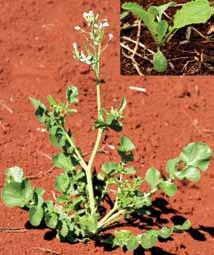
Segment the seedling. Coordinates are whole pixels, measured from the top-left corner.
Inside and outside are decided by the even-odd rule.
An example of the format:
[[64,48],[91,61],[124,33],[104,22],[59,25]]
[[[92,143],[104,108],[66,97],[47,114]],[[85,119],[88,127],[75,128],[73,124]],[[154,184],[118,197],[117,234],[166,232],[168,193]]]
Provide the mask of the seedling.
[[124,10],[129,11],[141,19],[151,34],[155,42],[157,47],[157,51],[153,57],[153,66],[156,71],[161,73],[167,70],[168,61],[162,52],[161,53],[160,47],[164,45],[178,30],[190,25],[206,23],[212,15],[213,10],[210,5],[208,0],[193,0],[184,4],[183,4],[181,8],[177,10],[173,18],[172,24],[171,22],[170,24],[166,18],[166,12],[168,8],[177,6],[175,2],[171,2],[158,6],[151,6],[146,10],[141,6],[137,3],[129,2],[123,4],[122,7]]
[[[59,149],[59,153],[52,158],[53,167],[62,169],[61,175],[57,176],[55,182],[56,192],[52,201],[43,199],[45,191],[41,188],[33,187],[21,168],[16,166],[7,169],[5,183],[2,192],[2,200],[9,207],[20,207],[29,210],[29,222],[36,227],[42,224],[51,229],[55,229],[60,240],[65,240],[73,243],[94,240],[106,243],[112,248],[118,246],[132,251],[141,245],[145,250],[157,245],[158,238],[167,239],[175,232],[187,230],[192,226],[188,219],[180,225],[168,225],[161,228],[146,230],[137,235],[128,230],[117,230],[110,234],[105,231],[119,223],[124,223],[132,218],[133,214],[142,216],[149,214],[152,204],[153,193],[162,193],[170,197],[175,195],[177,191],[176,180],[187,180],[195,182],[199,181],[201,174],[207,169],[211,159],[212,152],[208,145],[202,142],[191,143],[184,147],[179,156],[168,161],[166,166],[167,178],[163,178],[159,170],[153,167],[148,169],[143,179],[136,175],[136,169],[130,164],[134,159],[135,146],[129,137],[124,135],[120,137],[117,151],[120,156],[120,162],[103,162],[99,169],[95,169],[94,163],[100,148],[103,134],[110,129],[120,132],[123,128],[122,120],[127,101],[124,96],[118,109],[113,107],[109,110],[102,107],[101,100],[101,89],[100,66],[101,56],[113,36],[109,34],[107,45],[104,45],[105,28],[108,24],[107,20],[101,20],[91,11],[83,14],[88,30],[77,25],[76,29],[86,37],[84,51],[74,42],[73,47],[73,54],[76,59],[90,66],[95,74],[97,99],[97,108],[98,112],[94,127],[97,131],[97,138],[89,159],[85,158],[79,147],[75,144],[73,134],[67,126],[66,121],[67,115],[76,113],[75,106],[78,102],[78,88],[72,85],[67,88],[65,103],[56,100],[53,96],[48,96],[49,107],[31,96],[30,100],[35,110],[36,117],[45,127],[49,134],[50,142]],[[148,187],[146,192],[143,184]],[[106,207],[109,201],[110,205]]]

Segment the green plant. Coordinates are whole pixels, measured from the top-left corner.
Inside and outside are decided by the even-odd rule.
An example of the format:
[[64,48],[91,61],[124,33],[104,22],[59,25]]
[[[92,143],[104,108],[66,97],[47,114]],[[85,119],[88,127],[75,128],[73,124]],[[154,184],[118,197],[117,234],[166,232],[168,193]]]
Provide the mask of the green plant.
[[163,53],[161,52],[160,47],[164,45],[166,41],[180,29],[190,25],[197,24],[205,23],[209,20],[212,15],[213,10],[210,5],[208,0],[193,0],[182,5],[181,9],[177,10],[173,18],[172,25],[164,17],[165,13],[168,8],[177,6],[175,2],[170,2],[157,6],[152,5],[146,10],[138,4],[133,2],[127,2],[122,5],[122,7],[124,10],[132,12],[136,16],[140,18],[148,29],[152,36],[155,42],[157,47],[157,51],[153,57],[153,61],[154,69],[158,72],[165,72],[167,69],[167,60]]
[[[71,242],[86,241],[91,239],[103,242],[113,247],[118,246],[134,251],[140,244],[145,250],[155,246],[159,238],[168,238],[174,233],[190,229],[191,225],[189,219],[180,225],[165,226],[160,229],[145,230],[142,234],[136,235],[127,230],[119,230],[111,234],[105,234],[105,230],[125,221],[129,221],[133,215],[149,215],[151,206],[153,194],[160,191],[170,197],[175,195],[177,190],[175,180],[199,181],[201,173],[207,169],[212,155],[212,151],[207,144],[200,142],[188,144],[178,157],[168,161],[167,168],[168,178],[163,178],[159,170],[153,167],[147,170],[145,178],[137,177],[135,168],[130,165],[134,158],[135,146],[127,136],[121,136],[117,149],[121,159],[119,162],[109,162],[103,163],[99,171],[94,170],[94,161],[99,150],[103,134],[110,129],[120,132],[123,127],[121,122],[126,105],[126,101],[124,97],[118,109],[113,108],[109,110],[102,108],[101,99],[100,63],[102,51],[107,47],[103,46],[105,27],[109,25],[106,20],[99,20],[99,17],[91,11],[83,15],[88,27],[89,32],[78,26],[75,28],[86,36],[85,51],[80,51],[78,45],[74,43],[73,48],[74,57],[84,63],[90,65],[95,74],[97,98],[97,119],[94,124],[97,131],[97,138],[91,154],[87,162],[79,148],[75,145],[73,136],[65,121],[67,115],[77,112],[72,105],[78,103],[78,89],[73,85],[68,87],[66,91],[66,103],[60,102],[48,95],[49,108],[36,99],[31,97],[30,100],[34,108],[37,119],[44,124],[48,132],[51,143],[60,149],[59,153],[52,158],[53,166],[63,170],[56,178],[55,184],[57,192],[53,201],[44,199],[44,189],[33,187],[21,168],[17,166],[7,169],[5,183],[2,192],[2,200],[9,207],[19,207],[29,209],[29,221],[34,227],[44,223],[48,228],[56,230],[59,239]],[[142,186],[145,182],[149,187],[149,191],[143,191]],[[106,210],[106,203],[110,200],[111,208]],[[112,39],[111,33],[108,40]]]

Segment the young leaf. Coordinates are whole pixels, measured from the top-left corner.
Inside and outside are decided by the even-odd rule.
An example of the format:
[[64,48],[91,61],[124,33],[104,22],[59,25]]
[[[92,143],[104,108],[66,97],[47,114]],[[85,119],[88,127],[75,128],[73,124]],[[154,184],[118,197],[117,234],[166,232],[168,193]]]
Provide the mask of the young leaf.
[[9,207],[24,207],[31,199],[33,195],[33,191],[30,184],[27,180],[25,180],[21,182],[12,182],[7,184],[3,187],[2,194],[2,199],[5,204]]
[[148,8],[148,11],[156,16],[160,21],[162,18],[162,16],[168,8],[175,5],[177,3],[175,2],[168,2],[168,3],[157,6],[153,6],[153,5]]
[[195,167],[190,166],[186,168],[182,171],[182,174],[184,177],[185,178],[189,180],[189,181],[198,182],[200,179],[200,170]]
[[128,11],[130,11],[135,15],[139,17],[144,23],[150,32],[157,44],[161,43],[158,41],[157,34],[157,23],[155,20],[155,16],[151,13],[145,10],[144,9],[144,8],[139,5],[139,4],[131,2],[127,2],[122,5],[122,8]]
[[28,98],[30,99],[31,103],[35,109],[35,111],[36,109],[35,114],[38,120],[42,123],[44,123],[46,121],[47,117],[47,110],[44,104],[42,103],[38,100],[32,97]]
[[115,231],[114,236],[115,236],[114,241],[114,246],[118,246],[122,248],[126,248],[131,251],[135,250],[138,246],[138,242],[136,237],[135,237],[131,231],[127,230],[121,230],[119,231]]
[[69,156],[67,156],[62,152],[58,154],[53,157],[52,162],[54,167],[58,167],[63,169],[67,171],[71,170],[74,167]]
[[151,189],[153,189],[159,184],[161,180],[160,177],[161,177],[160,173],[157,169],[152,167],[153,168],[149,168],[146,173],[145,178],[146,182],[151,186]]
[[69,227],[67,223],[63,220],[61,221],[60,222],[59,233],[61,237],[66,238],[68,236],[69,232]]
[[49,103],[51,107],[56,107],[57,105],[57,103],[53,96],[49,95],[47,98]]
[[40,225],[44,215],[44,211],[42,207],[43,206],[34,206],[30,208],[29,212],[29,216],[31,225],[35,226],[35,227]]
[[166,166],[167,172],[168,172],[171,179],[174,179],[178,177],[176,175],[178,171],[177,172],[177,167],[178,163],[182,160],[178,157],[170,160],[169,159]]
[[190,220],[186,220],[183,224],[179,225],[175,225],[174,227],[174,231],[177,232],[186,231],[190,229],[191,228],[191,224]]
[[159,236],[160,237],[164,239],[168,239],[173,233],[173,228],[166,227],[162,227],[164,228],[161,228],[158,234]]
[[60,174],[60,175],[56,177],[56,183],[55,183],[57,190],[64,193],[65,192],[66,192],[70,184],[70,181],[68,175],[65,173],[64,173]]
[[174,196],[176,194],[177,190],[177,188],[175,184],[168,180],[164,180],[166,181],[162,181],[159,186],[161,190],[169,196]]
[[85,215],[81,217],[80,216],[80,221],[81,229],[82,229],[87,232],[91,233],[95,233],[97,229],[97,222],[98,218],[96,214],[92,214],[94,215]]
[[57,225],[58,221],[58,215],[55,213],[54,212],[46,214],[45,218],[45,222],[47,226],[48,227],[52,229],[55,229]]
[[66,91],[66,99],[68,104],[70,104],[74,103],[74,104],[78,103],[78,94],[79,96],[78,88],[75,86],[69,86]]
[[198,143],[192,143],[187,145],[182,151],[180,155],[181,160],[183,160],[186,164],[188,166],[193,166],[198,168],[202,170],[203,171],[207,169],[209,165],[211,157],[212,157],[212,151],[207,144],[200,142],[196,142]]
[[132,142],[127,136],[123,136],[122,138],[121,136],[120,142],[120,146],[119,144],[118,150],[121,152],[129,152],[134,150],[135,148],[135,146]]
[[59,126],[54,126],[50,128],[49,133],[50,140],[54,146],[58,147],[62,147],[66,145],[65,144],[67,139],[65,136],[63,129]]
[[149,249],[155,246],[158,240],[158,232],[154,230],[150,230],[148,231],[143,234],[142,234],[140,242],[142,247],[145,249]]
[[153,64],[155,71],[160,72],[158,73],[162,73],[166,71],[167,70],[168,62],[166,58],[163,53],[159,50],[153,55]]
[[23,169],[17,166],[13,166],[15,167],[8,168],[6,171],[6,183],[8,183],[15,182],[20,183],[22,182],[24,178],[24,174]]
[[111,176],[117,173],[120,173],[122,171],[122,167],[120,163],[108,162],[106,163],[104,163],[101,168],[103,172],[107,175]]
[[183,5],[181,9],[177,11],[174,17],[173,31],[175,29],[179,29],[189,25],[196,24],[206,23],[210,18],[212,14],[212,9],[210,5],[208,0],[193,0],[184,4]]

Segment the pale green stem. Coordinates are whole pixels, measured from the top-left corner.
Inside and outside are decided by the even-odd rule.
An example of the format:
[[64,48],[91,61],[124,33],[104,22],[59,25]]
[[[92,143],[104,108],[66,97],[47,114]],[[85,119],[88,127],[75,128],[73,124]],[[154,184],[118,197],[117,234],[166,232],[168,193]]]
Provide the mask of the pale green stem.
[[79,162],[82,168],[86,171],[87,171],[87,167],[88,167],[86,163],[81,155],[79,151],[74,143],[71,138],[65,130],[63,129],[65,135],[68,141],[74,150],[74,152],[78,158],[79,160]]
[[98,228],[101,229],[105,227],[107,227],[115,222],[119,221],[118,220],[118,216],[119,217],[125,213],[127,211],[124,209],[122,209],[120,210],[111,216],[107,219],[101,224],[98,224]]
[[[103,129],[99,128],[98,131],[96,141],[92,152],[88,163],[86,174],[88,191],[90,208],[92,214],[96,212],[96,205],[94,196],[93,183],[93,178],[92,174],[94,162],[96,156],[99,149],[102,137],[103,131]],[[98,45],[97,53],[96,57],[98,62],[97,63],[97,67],[95,71],[96,79],[96,84],[97,100],[97,104],[98,118],[101,108],[101,99],[100,80],[100,64],[101,48],[101,44]]]
[[100,220],[98,224],[98,227],[104,223],[111,215],[112,217],[112,215],[116,210],[117,212],[118,207],[117,209],[117,202],[115,202],[114,207]]

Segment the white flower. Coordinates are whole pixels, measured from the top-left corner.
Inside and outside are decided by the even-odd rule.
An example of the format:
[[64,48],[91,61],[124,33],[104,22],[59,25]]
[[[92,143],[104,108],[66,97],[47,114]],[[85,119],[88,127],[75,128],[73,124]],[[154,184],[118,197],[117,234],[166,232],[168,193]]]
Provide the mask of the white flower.
[[110,42],[113,38],[113,34],[111,33],[108,34],[109,40]]
[[73,28],[77,31],[80,31],[81,29],[81,27],[80,26],[76,26]]
[[77,50],[78,48],[77,42],[76,44],[74,41],[73,46],[74,50]]
[[83,18],[87,21],[85,22],[91,23],[94,19],[94,15],[93,11],[88,11],[90,12],[84,12],[83,14]]

